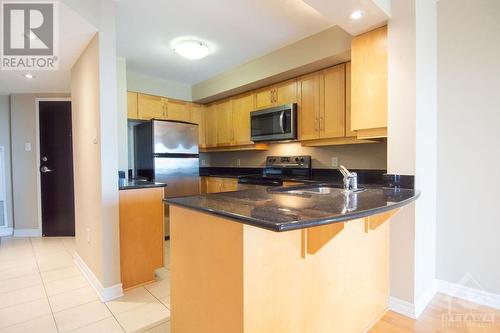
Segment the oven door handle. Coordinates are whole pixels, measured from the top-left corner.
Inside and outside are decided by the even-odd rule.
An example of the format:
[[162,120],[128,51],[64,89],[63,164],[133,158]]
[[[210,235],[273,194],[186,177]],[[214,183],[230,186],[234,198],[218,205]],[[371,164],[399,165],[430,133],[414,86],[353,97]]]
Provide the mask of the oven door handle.
[[285,111],[283,111],[285,110],[281,111],[279,120],[281,132],[283,134],[285,134],[284,126],[284,122],[285,118],[284,117]]

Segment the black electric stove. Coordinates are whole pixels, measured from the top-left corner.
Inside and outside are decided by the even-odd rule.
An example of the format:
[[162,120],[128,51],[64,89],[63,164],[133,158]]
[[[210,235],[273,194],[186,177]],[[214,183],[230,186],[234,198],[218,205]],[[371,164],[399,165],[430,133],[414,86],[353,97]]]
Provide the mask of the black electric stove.
[[306,180],[311,179],[312,174],[311,163],[311,156],[268,156],[266,159],[266,165],[261,175],[247,175],[238,177],[238,183],[246,185],[278,186],[282,186],[284,180],[299,180],[303,179]]

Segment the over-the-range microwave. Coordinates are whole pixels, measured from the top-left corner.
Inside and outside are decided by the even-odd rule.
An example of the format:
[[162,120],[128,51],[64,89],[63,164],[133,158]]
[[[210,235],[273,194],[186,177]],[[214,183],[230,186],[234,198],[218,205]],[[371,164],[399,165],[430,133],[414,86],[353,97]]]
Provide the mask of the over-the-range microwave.
[[251,128],[251,140],[255,142],[264,141],[293,140],[297,139],[297,104],[293,103],[251,112],[250,116]]

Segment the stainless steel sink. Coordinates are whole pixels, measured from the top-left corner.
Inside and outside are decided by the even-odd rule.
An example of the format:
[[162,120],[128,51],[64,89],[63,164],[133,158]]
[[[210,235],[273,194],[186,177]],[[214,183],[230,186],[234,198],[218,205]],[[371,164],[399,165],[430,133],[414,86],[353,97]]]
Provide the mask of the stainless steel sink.
[[[277,192],[295,195],[314,194],[324,195],[331,194],[338,194],[343,193],[346,191],[337,185],[332,185],[319,184],[315,185],[302,186],[289,188],[280,188]],[[364,190],[364,188],[360,188],[355,191],[350,191],[348,192],[356,193],[360,192]]]

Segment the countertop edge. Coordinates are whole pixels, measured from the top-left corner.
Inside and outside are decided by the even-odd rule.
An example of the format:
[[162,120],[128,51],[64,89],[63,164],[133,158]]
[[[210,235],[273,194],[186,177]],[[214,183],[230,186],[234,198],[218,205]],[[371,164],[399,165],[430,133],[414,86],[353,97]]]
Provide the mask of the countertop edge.
[[134,185],[126,186],[128,185],[123,186],[119,186],[119,191],[129,190],[140,189],[158,188],[163,187],[167,187],[167,184],[161,183],[156,183],[154,184],[142,184]]
[[263,220],[247,217],[235,214],[215,210],[207,208],[203,208],[173,201],[176,198],[170,199],[164,199],[164,202],[170,205],[186,208],[212,215],[227,218],[236,222],[254,226],[276,232],[283,232],[297,230],[319,226],[349,221],[379,214],[399,208],[403,207],[415,201],[420,196],[420,192],[416,191],[415,195],[412,197],[393,204],[390,206],[386,206],[378,207],[363,211],[337,216],[330,218],[295,223],[295,224],[287,222],[282,224],[275,224],[271,225]]

